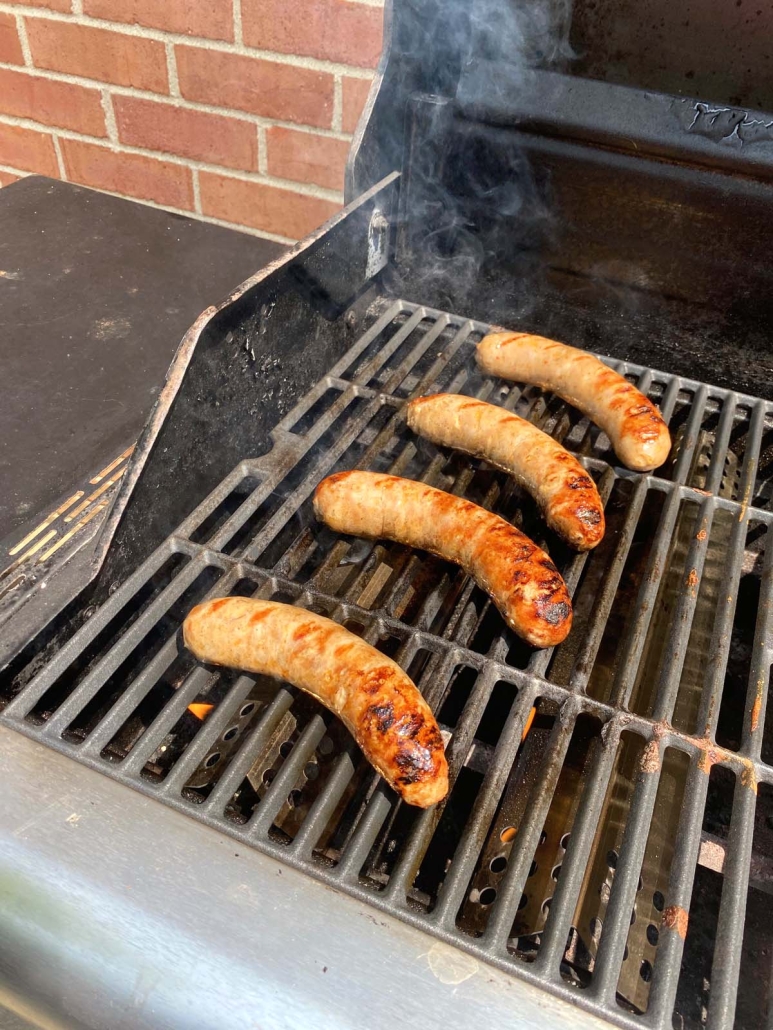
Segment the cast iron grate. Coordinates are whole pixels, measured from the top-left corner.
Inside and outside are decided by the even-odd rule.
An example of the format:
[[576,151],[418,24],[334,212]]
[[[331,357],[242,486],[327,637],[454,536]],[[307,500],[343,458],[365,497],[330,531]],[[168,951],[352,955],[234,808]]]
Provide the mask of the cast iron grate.
[[[739,1001],[739,1026],[764,1017],[771,973],[755,959],[771,941],[771,918],[745,919],[746,909],[773,914],[766,872],[772,859],[773,733],[765,734],[770,652],[773,549],[766,546],[773,513],[773,480],[765,456],[773,436],[773,404],[612,360],[660,405],[674,432],[674,453],[658,475],[636,475],[615,467],[605,435],[553,397],[486,378],[474,369],[473,348],[488,326],[400,301],[382,305],[365,335],[275,430],[269,455],[244,460],[41,669],[39,658],[3,687],[3,723],[422,929],[625,1026],[733,1026],[739,976],[754,975],[760,984],[758,1008]],[[179,623],[194,602],[230,592],[288,601],[329,615],[392,656],[408,670],[434,707],[447,740],[453,788],[443,808],[421,813],[401,805],[363,760],[342,727],[311,699],[277,682],[198,665],[179,643]],[[401,546],[337,538],[314,522],[309,499],[322,476],[351,466],[391,471],[456,491],[513,519],[551,551],[575,596],[575,626],[566,642],[552,651],[532,652],[508,633],[488,600],[460,571]],[[598,483],[607,508],[608,537],[591,555],[573,555],[545,531],[532,502],[498,471],[414,439],[401,413],[406,397],[444,389],[491,399],[535,421],[578,454]]]

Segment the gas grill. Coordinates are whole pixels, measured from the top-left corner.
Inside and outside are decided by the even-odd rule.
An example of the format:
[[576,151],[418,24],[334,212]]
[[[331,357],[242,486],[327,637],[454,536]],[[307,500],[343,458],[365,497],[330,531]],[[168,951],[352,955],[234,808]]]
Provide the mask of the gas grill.
[[[0,724],[73,760],[57,769],[88,767],[324,885],[331,912],[351,895],[379,922],[387,914],[423,932],[428,953],[445,944],[442,983],[460,984],[482,967],[543,991],[546,1022],[641,1027],[760,1027],[770,1018],[773,843],[773,731],[767,705],[772,633],[773,414],[770,271],[773,152],[762,127],[747,148],[705,128],[765,122],[747,109],[722,107],[710,49],[693,77],[714,91],[701,101],[558,73],[543,21],[514,57],[485,29],[485,3],[458,10],[396,1],[387,14],[387,49],[349,161],[347,210],[197,321],[180,346],[159,401],[121,479],[87,576],[53,564],[49,573],[72,597],[49,622],[22,605],[4,633],[13,656],[2,673]],[[332,617],[403,665],[433,707],[447,743],[452,792],[438,808],[422,812],[400,803],[363,758],[342,725],[308,696],[270,679],[198,665],[180,642],[180,624],[194,603],[229,594],[279,600]],[[337,537],[315,521],[309,499],[323,476],[355,467],[419,479],[500,512],[549,551],[574,595],[574,626],[565,643],[534,652],[511,634],[485,594],[456,567],[398,545]],[[605,502],[607,537],[592,553],[574,554],[546,529],[533,502],[502,472],[418,439],[405,426],[405,401],[438,390],[485,398],[531,420],[581,458]],[[675,442],[668,463],[648,476],[619,468],[604,433],[551,394],[485,377],[475,368],[474,347],[495,321],[593,349],[659,405]],[[186,874],[205,882],[209,872],[192,858]],[[453,997],[436,1019],[454,1026]],[[306,916],[299,911],[289,933],[302,933]],[[551,994],[576,1007],[559,1014]]]

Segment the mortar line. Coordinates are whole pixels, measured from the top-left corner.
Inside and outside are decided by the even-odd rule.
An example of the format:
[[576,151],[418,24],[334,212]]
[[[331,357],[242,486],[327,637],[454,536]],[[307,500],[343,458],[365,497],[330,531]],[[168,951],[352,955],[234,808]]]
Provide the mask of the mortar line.
[[181,97],[175,51],[172,43],[166,43],[165,47],[170,96],[177,98]]
[[[25,24],[22,14],[17,14],[15,18],[17,31],[24,60],[25,67],[30,68],[34,67],[33,61]],[[14,67],[18,68],[18,66],[11,65],[8,67]]]
[[269,50],[231,42],[123,22],[96,18],[86,15],[79,15],[76,23],[71,12],[61,12],[24,5],[6,3],[0,0],[0,11],[14,15],[21,13],[26,17],[75,24],[90,28],[112,31],[137,38],[154,40],[163,43],[171,43],[255,58],[309,70],[352,75],[356,77],[371,78],[375,72],[373,68],[347,64],[307,55],[300,55]]
[[353,139],[350,133],[341,132],[328,128],[281,119],[277,119],[236,108],[225,107],[187,99],[183,96],[172,98],[167,94],[111,83],[107,83],[77,75],[38,69],[34,67],[29,68],[0,61],[0,69],[46,78],[52,81],[78,85],[95,92],[102,88],[109,88],[114,95],[124,96],[169,104],[170,98],[175,100],[174,107],[204,112],[250,122],[264,127],[277,126],[317,135],[321,135],[349,142]]
[[243,32],[242,23],[241,0],[233,0],[233,14],[234,36],[234,43],[238,46],[243,46]]
[[336,75],[334,81],[333,109],[331,125],[334,131],[342,131],[342,113],[343,101],[342,96],[343,92],[342,85],[342,79],[340,75]]
[[202,215],[202,209],[199,173],[198,169],[194,168],[192,170],[192,183],[194,202],[194,208],[197,215]]
[[57,161],[59,176],[62,181],[68,181],[62,152],[58,136],[54,133],[52,135],[52,139]]
[[44,125],[26,118],[4,114],[0,114],[0,124],[8,124],[41,132],[56,133],[62,138],[83,142],[114,151],[153,158],[186,168],[192,168],[234,179],[267,185],[308,197],[327,201],[343,206],[343,193],[311,184],[253,172],[240,170],[193,158],[186,158],[160,151],[135,146],[121,142],[117,151],[114,142],[107,137],[93,137],[70,130]]
[[108,89],[101,90],[101,101],[105,116],[105,120],[108,138],[112,143],[117,145],[119,141],[116,119],[111,95]]

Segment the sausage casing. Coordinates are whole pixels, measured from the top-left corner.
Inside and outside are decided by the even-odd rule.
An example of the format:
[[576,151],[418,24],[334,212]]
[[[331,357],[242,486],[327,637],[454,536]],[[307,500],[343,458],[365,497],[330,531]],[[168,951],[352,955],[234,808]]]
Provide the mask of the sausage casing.
[[554,393],[584,413],[604,430],[621,462],[635,471],[644,472],[660,467],[666,460],[671,448],[670,432],[657,407],[632,384],[591,354],[555,341],[531,334],[496,331],[484,337],[477,346],[477,361],[483,370],[498,377],[536,385]]
[[407,423],[412,430],[442,446],[452,447],[481,458],[509,473],[535,497],[543,511],[548,525],[577,550],[587,550],[596,546],[604,536],[605,526],[603,506],[595,485],[580,463],[555,440],[524,419],[499,407],[474,398],[452,394],[438,394],[415,399],[407,405]]
[[533,646],[546,647],[560,643],[571,629],[572,609],[567,587],[551,559],[525,535],[498,516],[469,501],[415,481],[377,473],[353,471],[335,474],[320,482],[313,499],[316,515],[335,531],[361,537],[388,539],[432,552],[463,567],[490,596],[510,627]]
[[208,601],[193,608],[183,623],[184,642],[199,660],[283,679],[314,696],[345,723],[368,760],[407,803],[426,808],[444,799],[448,791],[448,770],[441,733],[430,708],[407,674],[394,662],[354,634],[329,619],[291,605],[243,597],[228,597]]

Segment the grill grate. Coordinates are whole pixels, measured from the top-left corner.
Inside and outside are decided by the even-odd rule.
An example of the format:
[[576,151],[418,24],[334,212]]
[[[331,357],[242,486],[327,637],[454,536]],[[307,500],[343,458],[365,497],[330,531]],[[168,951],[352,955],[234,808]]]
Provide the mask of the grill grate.
[[[401,301],[389,304],[342,360],[276,428],[270,454],[241,463],[42,669],[38,659],[4,688],[2,722],[384,910],[625,1026],[671,1027],[675,1011],[684,1026],[733,1026],[752,858],[759,858],[757,785],[773,783],[771,740],[764,736],[770,657],[773,548],[766,547],[773,492],[765,455],[773,435],[773,404],[612,360],[660,405],[675,437],[674,455],[658,475],[635,475],[614,466],[606,437],[577,413],[530,387],[503,386],[475,371],[472,348],[488,326]],[[197,665],[179,643],[179,626],[189,607],[206,597],[229,592],[288,601],[335,618],[402,663],[437,712],[446,740],[453,789],[442,811],[419,812],[400,804],[365,762],[341,726],[310,698],[270,680]],[[318,480],[341,467],[392,471],[458,492],[511,518],[551,552],[575,597],[575,625],[567,641],[553,651],[531,652],[507,631],[486,597],[458,569],[400,546],[337,538],[314,522],[309,499]],[[608,536],[594,553],[573,555],[543,529],[532,501],[499,472],[411,437],[401,415],[406,397],[444,389],[491,399],[534,421],[577,453],[598,483],[607,510]],[[715,942],[700,1001],[679,966],[705,916],[697,879],[707,840],[722,854],[710,940]],[[524,728],[533,707],[537,717],[524,740]]]

